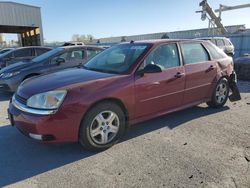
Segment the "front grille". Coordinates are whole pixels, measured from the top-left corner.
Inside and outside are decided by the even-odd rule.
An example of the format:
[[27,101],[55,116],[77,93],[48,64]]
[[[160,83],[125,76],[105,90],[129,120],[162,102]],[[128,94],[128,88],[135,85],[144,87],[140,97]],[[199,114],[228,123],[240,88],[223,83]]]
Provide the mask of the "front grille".
[[26,105],[27,101],[26,99],[16,94],[15,97],[16,100],[21,103]]

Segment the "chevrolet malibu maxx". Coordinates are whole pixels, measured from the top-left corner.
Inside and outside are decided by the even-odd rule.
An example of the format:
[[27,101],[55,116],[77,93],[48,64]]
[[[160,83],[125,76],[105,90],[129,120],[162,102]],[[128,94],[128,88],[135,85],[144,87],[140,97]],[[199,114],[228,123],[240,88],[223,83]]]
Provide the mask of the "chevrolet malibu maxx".
[[120,139],[128,126],[139,122],[206,102],[210,107],[219,108],[225,104],[228,98],[232,101],[241,100],[236,84],[236,76],[234,72],[232,58],[228,56],[209,41],[191,40],[153,40],[118,44],[100,53],[85,64],[82,68],[66,70],[37,77],[31,80],[26,80],[21,84],[11,100],[8,111],[11,124],[16,126],[23,134],[35,140],[46,143],[75,142],[79,141],[81,145],[90,150],[102,150],[110,147]]

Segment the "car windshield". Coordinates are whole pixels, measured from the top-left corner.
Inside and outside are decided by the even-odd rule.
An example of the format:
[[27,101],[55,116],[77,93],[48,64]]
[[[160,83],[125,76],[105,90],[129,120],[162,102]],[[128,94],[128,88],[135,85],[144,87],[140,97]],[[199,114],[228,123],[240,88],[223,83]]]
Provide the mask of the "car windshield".
[[9,54],[13,51],[15,50],[13,49],[9,49],[11,50],[5,51],[5,52],[0,54],[0,58],[5,56]]
[[85,69],[92,70],[100,72],[104,72],[118,74],[123,74],[129,71],[129,70],[136,61],[150,46],[149,44],[140,44],[131,43],[127,44],[122,44],[114,46],[102,52],[90,60],[83,66]]
[[61,52],[65,50],[62,48],[56,48],[54,49],[49,51],[41,55],[36,57],[33,59],[32,58],[32,62],[40,62],[45,60],[55,55],[56,55]]
[[0,54],[3,54],[11,50],[12,49],[2,49],[4,50],[0,50]]

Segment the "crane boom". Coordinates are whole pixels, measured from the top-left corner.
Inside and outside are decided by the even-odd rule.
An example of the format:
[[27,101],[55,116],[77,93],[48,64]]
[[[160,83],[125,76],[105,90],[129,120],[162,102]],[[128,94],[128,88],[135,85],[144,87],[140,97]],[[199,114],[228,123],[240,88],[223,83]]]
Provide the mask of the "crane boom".
[[221,22],[221,18],[216,16],[215,12],[213,10],[208,3],[207,0],[203,0],[200,4],[201,7],[202,5],[202,10],[206,12],[214,22],[215,24],[220,30],[222,34],[226,34],[227,32],[226,28],[225,28]]
[[249,8],[250,7],[250,3],[248,4],[247,4],[232,6],[220,5],[220,9],[216,9],[215,12],[219,12],[232,10],[245,8]]

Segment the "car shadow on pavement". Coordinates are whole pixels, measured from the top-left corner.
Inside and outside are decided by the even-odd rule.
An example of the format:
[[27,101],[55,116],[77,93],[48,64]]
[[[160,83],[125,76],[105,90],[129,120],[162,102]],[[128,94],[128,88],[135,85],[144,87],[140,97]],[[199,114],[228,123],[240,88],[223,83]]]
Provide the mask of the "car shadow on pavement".
[[80,145],[76,143],[57,145],[46,145],[37,143],[32,141],[21,134],[15,127],[11,127],[10,125],[0,126],[0,187],[6,186],[26,179],[42,173],[71,163],[85,158],[96,154],[97,153],[85,151]]
[[[77,143],[57,145],[45,145],[34,142],[22,135],[16,128],[9,125],[0,126],[0,187],[6,186],[26,179],[40,174],[63,166],[92,156],[98,154],[98,153],[86,151]],[[150,120],[132,127],[125,137],[122,142],[165,127],[172,129],[183,124],[183,123],[205,116],[227,110],[230,108],[226,107],[219,109],[213,109],[206,107],[197,106],[192,108]]]
[[217,109],[206,107],[199,106],[195,106],[195,107],[190,108],[177,112],[168,114],[168,115],[163,116],[135,125],[131,126],[128,132],[130,132],[129,133],[125,135],[124,140],[125,141],[135,137],[143,135],[148,133],[165,127],[169,129],[174,129],[174,128],[182,125],[182,124],[187,122],[201,117],[206,116],[224,111],[231,109],[227,106]]
[[4,92],[0,91],[0,102],[3,101],[7,101],[12,97],[13,93]]

